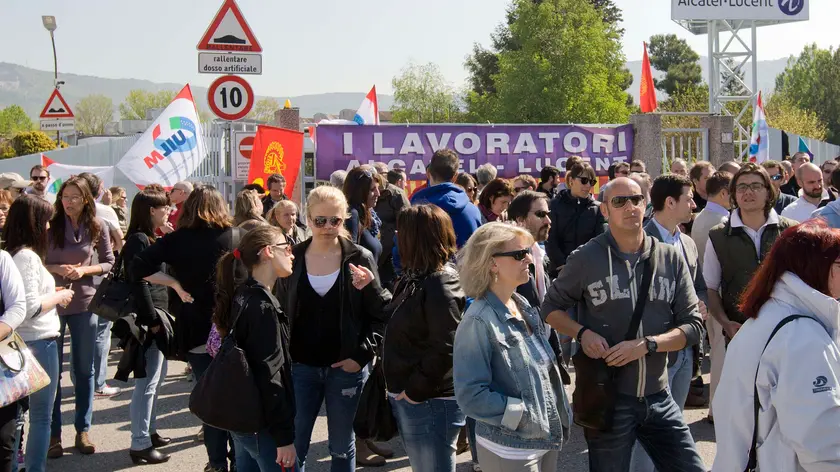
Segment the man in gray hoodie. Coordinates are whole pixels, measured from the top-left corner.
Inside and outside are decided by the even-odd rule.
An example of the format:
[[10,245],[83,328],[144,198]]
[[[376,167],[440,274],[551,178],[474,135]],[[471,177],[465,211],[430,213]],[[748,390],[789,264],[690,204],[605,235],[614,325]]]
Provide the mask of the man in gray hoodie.
[[[606,432],[584,429],[589,451],[590,471],[629,471],[631,453],[636,439],[645,448],[658,470],[706,471],[680,410],[668,391],[667,354],[699,342],[702,322],[697,297],[685,258],[673,245],[665,244],[646,234],[643,225],[645,201],[638,184],[627,178],[619,178],[607,185],[601,210],[609,222],[609,230],[579,248],[568,258],[566,266],[547,293],[542,308],[543,319],[561,334],[577,338],[586,356],[603,360],[616,371],[617,396],[612,430]],[[624,340],[637,300],[646,296],[642,319],[635,340]],[[647,260],[654,271],[648,294],[638,294]],[[567,311],[576,305],[579,323],[568,316]],[[576,372],[579,377],[587,376],[587,372]]]

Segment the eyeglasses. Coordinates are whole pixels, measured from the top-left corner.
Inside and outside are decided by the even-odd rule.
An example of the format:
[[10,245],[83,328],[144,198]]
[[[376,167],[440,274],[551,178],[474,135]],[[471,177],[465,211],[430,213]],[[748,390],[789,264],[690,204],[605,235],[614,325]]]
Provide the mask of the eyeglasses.
[[783,176],[781,174],[777,174],[770,176],[770,178],[773,181],[779,181],[783,179]]
[[327,224],[329,222],[330,227],[337,227],[341,225],[345,218],[337,217],[329,217],[319,216],[313,218],[313,222],[316,228],[324,228]]
[[535,216],[536,216],[541,219],[545,218],[545,217],[549,216],[549,212],[547,211],[542,210],[538,210],[533,212]]
[[595,185],[597,181],[596,179],[593,179],[585,177],[574,177],[577,179],[581,182],[582,185]]
[[81,201],[83,197],[79,196],[71,196],[63,195],[61,199],[62,201],[66,201],[72,203],[77,203]]
[[292,245],[288,242],[284,242],[286,243],[280,243],[272,245],[269,247],[274,248],[283,249],[286,254],[287,255],[291,254],[292,250]]
[[504,252],[498,253],[493,254],[494,257],[511,257],[517,261],[523,261],[527,256],[531,254],[531,248],[526,248],[528,249],[523,249],[515,251]]
[[632,203],[632,205],[638,207],[645,201],[645,197],[642,195],[632,195],[628,196],[619,196],[613,197],[610,201],[613,208],[619,209],[625,207],[628,201]]
[[33,181],[45,181],[49,178],[46,176],[32,176],[29,178]]
[[743,193],[749,190],[753,192],[758,192],[766,188],[764,184],[757,182],[750,184],[738,184],[736,187],[736,193]]

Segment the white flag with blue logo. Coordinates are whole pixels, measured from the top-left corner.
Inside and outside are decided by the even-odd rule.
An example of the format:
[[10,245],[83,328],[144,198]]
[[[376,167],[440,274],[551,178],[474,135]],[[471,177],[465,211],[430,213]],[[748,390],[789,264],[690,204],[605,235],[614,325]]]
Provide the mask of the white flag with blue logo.
[[206,156],[206,148],[203,138],[201,125],[190,88],[188,83],[164,110],[151,126],[131,148],[119,162],[117,166],[129,179],[141,188],[152,183],[158,183],[168,189],[178,182],[189,178]]

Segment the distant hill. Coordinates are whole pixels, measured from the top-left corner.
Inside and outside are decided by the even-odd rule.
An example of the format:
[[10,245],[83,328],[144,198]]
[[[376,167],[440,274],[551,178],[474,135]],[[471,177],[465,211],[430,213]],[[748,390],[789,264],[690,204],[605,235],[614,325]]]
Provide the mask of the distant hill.
[[[0,108],[13,104],[21,105],[31,117],[36,118],[40,112],[53,87],[53,73],[29,68],[14,64],[0,62]],[[152,91],[168,90],[179,91],[183,84],[172,83],[157,83],[145,80],[129,79],[113,79],[73,74],[62,74],[62,79],[73,86],[62,88],[62,93],[72,108],[81,98],[94,93],[103,94],[113,100],[116,108],[132,89],[142,89]],[[337,114],[343,109],[355,109],[365,96],[365,92],[337,92],[293,97],[273,97],[281,104],[288,98],[299,108],[302,117],[311,117],[317,113]],[[759,88],[766,92],[773,91],[776,76],[784,71],[788,59],[758,61]],[[638,101],[641,61],[631,61],[626,64],[634,78],[634,83],[628,92]],[[206,88],[197,86],[192,89],[196,99],[203,110],[209,111],[206,101]],[[393,104],[393,96],[379,94],[380,110],[390,110]],[[701,57],[700,63],[706,79],[707,61],[706,57]],[[748,84],[753,71],[749,67],[744,76]],[[115,108],[115,119],[119,117]],[[654,71],[655,76],[663,75]]]
[[[0,62],[0,108],[13,104],[21,105],[30,117],[36,118],[40,113],[53,88],[54,72],[37,70],[14,64]],[[184,84],[168,83],[157,83],[145,80],[129,79],[111,79],[91,76],[63,73],[60,78],[73,86],[66,86],[61,89],[62,94],[72,108],[81,98],[94,93],[102,94],[112,99],[116,108],[124,100],[131,89],[142,89],[152,91],[168,90],[179,91]],[[312,117],[315,113],[337,114],[343,109],[356,109],[368,91],[354,93],[341,92],[288,97],[273,97],[282,105],[286,98],[290,99],[294,106],[300,108],[301,117]],[[209,111],[206,101],[207,87],[194,86],[193,93],[201,109]],[[380,110],[390,110],[393,103],[393,96],[378,94]],[[119,117],[115,108],[115,120]]]

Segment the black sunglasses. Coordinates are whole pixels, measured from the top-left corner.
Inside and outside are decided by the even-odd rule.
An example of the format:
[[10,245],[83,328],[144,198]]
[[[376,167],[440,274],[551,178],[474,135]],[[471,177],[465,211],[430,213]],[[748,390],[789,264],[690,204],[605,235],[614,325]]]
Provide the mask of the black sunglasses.
[[514,251],[505,252],[493,254],[494,257],[512,257],[515,261],[520,261],[524,260],[527,256],[531,254],[531,248]]
[[597,179],[592,179],[585,177],[576,177],[581,183],[583,185],[590,185],[594,186],[597,182]]
[[328,222],[331,227],[337,227],[341,225],[344,219],[340,217],[329,217],[320,216],[312,218],[314,225],[318,228],[322,228],[326,226]]
[[779,174],[777,174],[769,177],[773,181],[777,181],[782,180],[783,176]]
[[41,181],[43,180],[45,181],[49,178],[46,176],[32,176],[31,179],[33,181]]
[[550,212],[542,210],[538,210],[533,212],[535,216],[536,216],[541,219],[546,217],[550,214],[548,213]]
[[633,195],[629,196],[616,196],[611,199],[611,204],[614,208],[619,209],[624,207],[629,200],[633,206],[640,206],[641,203],[645,201],[645,197],[642,195]]

